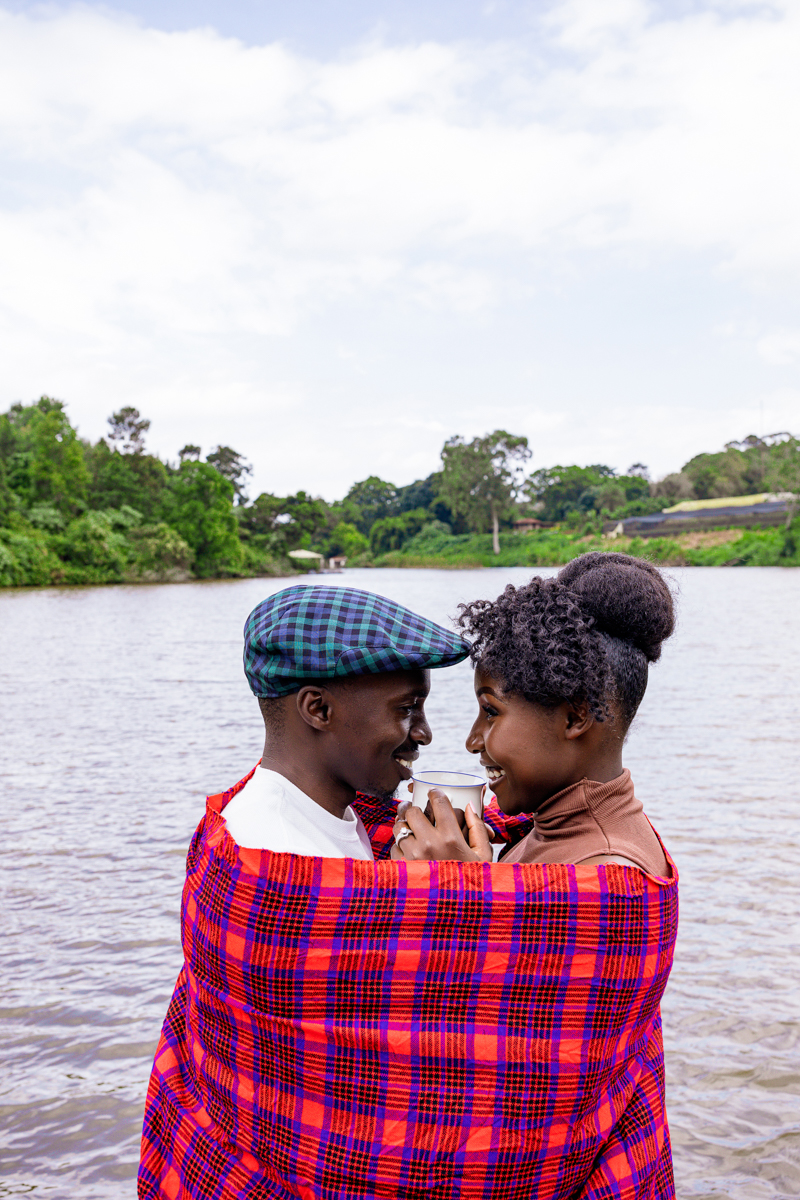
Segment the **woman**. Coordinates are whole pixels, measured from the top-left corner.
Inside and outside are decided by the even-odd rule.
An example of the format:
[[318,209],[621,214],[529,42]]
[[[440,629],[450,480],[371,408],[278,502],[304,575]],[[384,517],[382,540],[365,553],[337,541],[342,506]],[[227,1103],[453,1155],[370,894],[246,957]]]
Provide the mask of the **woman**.
[[[460,627],[471,637],[478,713],[465,745],[479,756],[498,804],[486,811],[496,837],[514,842],[500,854],[499,864],[568,865],[589,886],[572,909],[540,910],[540,919],[562,921],[565,942],[578,935],[569,919],[595,926],[596,938],[586,963],[586,990],[590,995],[603,977],[624,976],[635,960],[634,947],[638,938],[643,976],[656,928],[664,985],[671,965],[677,928],[677,872],[636,798],[629,771],[622,766],[622,745],[647,687],[649,663],[659,660],[662,643],[674,630],[673,597],[658,570],[648,562],[620,554],[593,553],[574,560],[553,579],[534,578],[523,588],[508,586],[496,602],[478,601],[461,606]],[[620,1077],[639,1080],[599,1140],[596,1159],[574,1175],[574,1197],[673,1197],[674,1193],[663,1089],[663,1060],[658,991],[642,989],[642,976],[629,979],[632,1003],[654,1018],[637,1026],[638,1044],[633,1054],[619,1053],[618,1069],[598,1078],[609,1047],[598,1035],[599,990],[583,1008],[579,986],[562,992],[567,1002],[561,1009],[555,992],[544,1000],[558,1011],[560,1034],[549,1043],[553,1055],[571,1054],[584,1078],[598,1071],[596,1119],[606,1105],[613,1108]],[[419,809],[405,805],[395,826],[394,860],[488,862],[494,858],[486,825],[468,808],[465,836],[444,793],[431,792],[431,820]],[[597,891],[609,888],[612,870],[628,876],[631,890],[627,899],[620,892],[616,926],[593,913],[587,869],[594,868]],[[625,927],[630,935],[627,956],[619,953]]]
[[[461,605],[460,626],[471,637],[478,713],[465,745],[479,756],[501,812],[511,817],[534,812],[533,829],[500,857],[501,861],[603,865],[610,862],[636,867],[656,877],[669,878],[670,872],[662,846],[634,794],[630,773],[622,765],[623,743],[647,687],[649,663],[660,658],[661,644],[674,630],[672,594],[655,566],[622,554],[591,553],[574,560],[553,579],[535,578],[521,589],[509,585],[497,600]],[[396,826],[395,858],[492,860],[485,826],[469,810],[469,840],[464,839],[441,792],[433,825],[419,809],[406,808]]]

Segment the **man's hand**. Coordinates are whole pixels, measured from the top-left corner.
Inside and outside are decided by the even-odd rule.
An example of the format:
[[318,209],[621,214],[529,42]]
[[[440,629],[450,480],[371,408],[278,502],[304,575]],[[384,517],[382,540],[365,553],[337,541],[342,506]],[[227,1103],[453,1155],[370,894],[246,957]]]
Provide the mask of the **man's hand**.
[[432,820],[423,812],[409,803],[401,806],[394,828],[395,844],[391,852],[391,858],[397,860],[480,861],[491,862],[493,857],[487,828],[470,806],[465,810],[467,837],[462,832],[455,812],[445,793],[438,789],[430,789],[428,807]]

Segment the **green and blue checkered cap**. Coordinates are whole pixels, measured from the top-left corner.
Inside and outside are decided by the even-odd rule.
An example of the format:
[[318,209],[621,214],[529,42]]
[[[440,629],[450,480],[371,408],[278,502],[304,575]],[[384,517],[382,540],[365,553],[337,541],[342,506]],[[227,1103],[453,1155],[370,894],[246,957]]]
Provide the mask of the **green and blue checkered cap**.
[[352,588],[294,585],[260,602],[248,617],[244,630],[244,670],[253,693],[259,697],[278,697],[298,690],[305,680],[353,676],[419,668],[447,667],[466,658],[470,648],[462,638],[387,598]]

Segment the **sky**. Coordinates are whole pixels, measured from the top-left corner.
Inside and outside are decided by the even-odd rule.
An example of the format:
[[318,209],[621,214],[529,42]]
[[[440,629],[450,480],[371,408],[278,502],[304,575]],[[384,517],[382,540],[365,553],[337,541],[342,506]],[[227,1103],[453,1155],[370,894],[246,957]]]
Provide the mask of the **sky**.
[[152,422],[147,447],[173,460],[184,443],[231,445],[254,464],[251,493],[306,490],[333,500],[370,473],[402,485],[437,469],[444,438],[503,429],[529,437],[533,469],[563,463],[647,464],[656,479],[695,455],[751,433],[800,432],[800,0],[646,3],[641,0],[564,0],[530,3],[210,0],[134,0],[120,4],[42,5],[0,0],[0,409],[47,394],[64,400],[82,436],[98,439],[112,410],[131,403]]

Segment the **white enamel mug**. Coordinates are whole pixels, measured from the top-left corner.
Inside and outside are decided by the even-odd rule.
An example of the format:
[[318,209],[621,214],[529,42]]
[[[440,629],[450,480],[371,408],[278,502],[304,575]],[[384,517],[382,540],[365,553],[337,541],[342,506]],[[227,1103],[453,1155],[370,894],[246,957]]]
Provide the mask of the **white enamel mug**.
[[413,786],[412,803],[423,810],[427,807],[429,791],[436,788],[446,793],[454,808],[464,810],[469,802],[478,816],[482,816],[482,793],[487,780],[480,776],[462,772],[442,771],[426,771],[412,777]]

